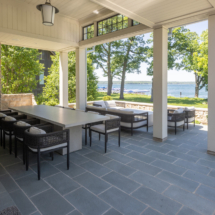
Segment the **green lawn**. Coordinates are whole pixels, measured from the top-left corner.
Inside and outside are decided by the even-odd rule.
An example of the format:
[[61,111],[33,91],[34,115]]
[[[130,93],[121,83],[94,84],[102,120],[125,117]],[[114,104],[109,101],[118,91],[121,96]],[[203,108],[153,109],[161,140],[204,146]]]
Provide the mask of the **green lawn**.
[[[197,108],[208,108],[207,99],[195,98],[184,98],[168,97],[168,105],[181,106],[193,106]],[[130,94],[124,94],[125,99],[124,100],[120,100],[119,98],[119,94],[112,94],[112,96],[111,96],[113,100],[128,101],[135,102],[152,103],[150,100],[151,97],[146,95]],[[106,93],[99,92],[98,95],[97,100],[103,100],[103,97],[107,95]]]

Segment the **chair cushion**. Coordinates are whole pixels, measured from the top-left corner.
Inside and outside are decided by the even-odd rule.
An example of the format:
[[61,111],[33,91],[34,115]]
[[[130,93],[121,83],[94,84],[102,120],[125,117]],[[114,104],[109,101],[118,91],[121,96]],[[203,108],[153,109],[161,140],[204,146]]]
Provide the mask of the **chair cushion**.
[[[142,126],[147,124],[147,121],[143,121],[139,122],[133,123],[133,128],[141,127]],[[120,125],[124,127],[131,128],[131,123],[121,122],[120,121]]]
[[107,108],[116,107],[116,104],[114,100],[110,100],[112,101],[105,101],[105,104]]
[[184,109],[182,108],[175,110],[174,113],[183,113],[184,111]]
[[[184,124],[184,120],[182,121],[180,121],[176,123],[177,128],[179,126],[180,126]],[[168,121],[168,126],[173,126],[174,127],[175,126],[175,122],[172,122]]]
[[[57,150],[58,148],[66,146],[65,147],[67,146],[67,143],[63,143],[61,144],[60,144],[53,146],[45,148],[41,148],[40,151],[42,152],[55,149]],[[37,152],[37,149],[35,149],[30,147],[28,148],[35,152]]]
[[[101,133],[105,133],[105,125],[104,124],[101,124],[93,126],[92,125],[91,130],[93,130]],[[108,130],[107,129],[107,133],[114,132],[114,131],[118,131],[119,129],[120,128],[116,128]]]
[[0,113],[0,117],[6,117],[7,115],[3,113]]
[[16,121],[16,119],[15,118],[10,116],[6,116],[5,119],[5,121]]
[[114,119],[119,118],[119,116],[108,114],[104,115],[110,118],[110,119]]
[[21,126],[31,126],[31,125],[27,123],[22,121],[18,121],[16,124],[16,125]]
[[29,131],[29,133],[34,134],[45,134],[47,133],[43,130],[36,127],[31,127]]
[[[196,119],[193,117],[189,118],[188,119],[188,123],[191,122],[192,122]],[[187,118],[185,118],[185,122],[187,123]]]

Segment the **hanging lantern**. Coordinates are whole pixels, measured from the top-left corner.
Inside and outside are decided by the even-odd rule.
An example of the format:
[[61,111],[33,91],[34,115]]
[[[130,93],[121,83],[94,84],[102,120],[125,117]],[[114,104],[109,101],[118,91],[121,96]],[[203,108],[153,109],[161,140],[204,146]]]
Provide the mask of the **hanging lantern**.
[[41,10],[42,18],[42,23],[47,26],[53,26],[54,24],[55,13],[57,13],[60,11],[57,8],[51,5],[51,0],[46,0],[46,3],[44,4],[37,5],[37,8],[40,12]]

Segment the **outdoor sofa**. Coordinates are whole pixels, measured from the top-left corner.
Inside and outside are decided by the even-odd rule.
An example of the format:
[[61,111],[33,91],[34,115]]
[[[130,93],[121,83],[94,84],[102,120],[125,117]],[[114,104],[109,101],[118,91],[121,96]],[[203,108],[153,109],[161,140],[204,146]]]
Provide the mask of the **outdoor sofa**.
[[107,101],[105,102],[96,102],[95,106],[88,106],[86,107],[86,111],[94,111],[100,113],[101,115],[105,115],[108,114],[118,116],[121,118],[120,125],[122,129],[130,129],[131,131],[131,135],[133,135],[133,130],[136,129],[143,127],[147,127],[146,128],[148,132],[148,127],[153,125],[153,112],[139,110],[133,109],[129,109],[121,107],[117,107],[115,103],[115,101]]

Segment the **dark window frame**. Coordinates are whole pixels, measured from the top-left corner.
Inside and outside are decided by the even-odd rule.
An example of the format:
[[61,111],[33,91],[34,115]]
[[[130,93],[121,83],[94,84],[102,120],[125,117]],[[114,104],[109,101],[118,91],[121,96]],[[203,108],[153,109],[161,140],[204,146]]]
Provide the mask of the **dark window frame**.
[[[84,29],[90,27],[90,26],[94,26],[95,29],[94,23],[87,25],[83,27],[82,28],[82,40],[85,40],[92,39],[87,37],[87,39],[84,39],[85,33],[84,34]],[[93,32],[94,34],[94,31],[91,31],[91,34]],[[86,34],[90,33],[88,32],[88,30]],[[94,37],[94,36],[93,35],[93,37]]]
[[[128,17],[121,14],[116,14],[115,15],[108,17],[104,19],[98,21],[97,24],[97,36],[100,36],[104,35],[115,32],[121,30],[128,28],[129,27],[128,24],[129,23],[128,20],[129,18]],[[120,22],[118,22],[118,19],[117,22],[113,24],[113,20],[111,21],[111,25],[109,25],[107,26],[111,26],[111,28],[110,32],[103,34],[103,29],[102,31],[102,34],[100,35],[99,34],[99,29],[102,29],[104,28],[103,23],[103,21],[110,19],[114,17],[118,17],[120,15],[122,16],[122,21]],[[117,25],[117,29],[118,27],[118,23],[120,23],[122,24],[122,28],[123,29],[118,29],[114,31],[113,30],[113,25]],[[124,26],[124,22],[126,21],[127,23],[127,27],[125,28],[123,26]],[[102,28],[99,28],[99,23],[101,23],[102,21]],[[125,20],[124,19],[124,17],[127,17],[127,20]]]

